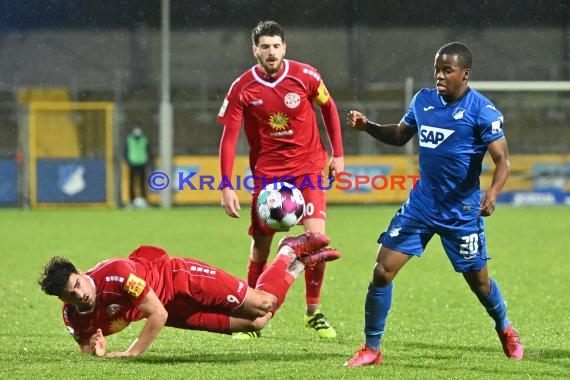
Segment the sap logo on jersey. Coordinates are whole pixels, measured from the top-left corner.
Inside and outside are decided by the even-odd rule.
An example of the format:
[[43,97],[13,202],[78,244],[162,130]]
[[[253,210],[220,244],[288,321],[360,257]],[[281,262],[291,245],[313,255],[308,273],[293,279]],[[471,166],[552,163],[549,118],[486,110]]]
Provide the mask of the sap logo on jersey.
[[419,139],[419,146],[427,148],[431,148],[433,149],[437,147],[451,135],[456,131],[451,130],[422,125],[420,128]]

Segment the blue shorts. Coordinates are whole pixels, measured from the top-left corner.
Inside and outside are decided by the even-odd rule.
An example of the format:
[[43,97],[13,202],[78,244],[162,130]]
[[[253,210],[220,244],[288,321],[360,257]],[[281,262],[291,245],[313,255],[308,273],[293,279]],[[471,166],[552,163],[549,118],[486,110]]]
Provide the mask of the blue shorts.
[[407,202],[398,211],[391,221],[387,231],[381,234],[378,240],[382,245],[395,251],[420,257],[434,234],[439,235],[445,251],[455,270],[462,273],[471,272],[478,272],[485,266],[488,258],[486,251],[486,243],[483,218],[478,215],[478,210],[471,211],[470,214],[462,214],[461,218],[455,219],[438,220],[438,217],[427,218]]

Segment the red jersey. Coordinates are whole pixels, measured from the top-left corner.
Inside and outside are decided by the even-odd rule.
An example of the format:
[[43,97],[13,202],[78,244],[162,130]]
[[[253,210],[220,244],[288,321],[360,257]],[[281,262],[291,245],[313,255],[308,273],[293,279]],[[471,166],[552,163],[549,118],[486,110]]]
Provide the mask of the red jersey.
[[[284,60],[283,70],[274,78],[264,78],[264,74],[255,66],[238,78],[232,85],[225,99],[218,115],[218,121],[231,131],[239,130],[243,123],[250,150],[250,167],[254,175],[270,177],[297,176],[314,173],[320,174],[325,166],[327,154],[320,137],[313,102],[320,106],[330,103],[334,104],[317,70],[309,65],[289,60]],[[222,161],[235,159],[232,154],[221,155],[222,176],[231,178],[231,164]],[[340,124],[330,127],[338,129],[336,137],[332,139],[335,156],[342,156],[342,144],[340,138]],[[335,116],[338,121],[338,116],[334,107]],[[330,135],[329,125],[327,129]]]
[[69,331],[80,344],[88,344],[91,337],[99,327],[105,336],[121,331],[132,322],[142,319],[144,316],[136,307],[144,298],[150,289],[144,279],[144,270],[141,265],[126,259],[111,259],[100,263],[94,268],[86,272],[96,289],[96,304],[93,310],[80,313],[72,304],[63,303],[63,315],[64,321]]
[[[225,332],[229,331],[229,317],[221,318],[242,304],[248,287],[243,282],[220,270],[196,260],[174,257],[170,257],[161,247],[141,246],[129,255],[129,259],[110,259],[102,262],[85,273],[96,288],[96,302],[92,311],[80,312],[72,305],[63,303],[63,322],[79,344],[88,344],[91,336],[100,328],[104,336],[119,332],[131,323],[145,317],[137,308],[152,288],[170,315],[165,325],[181,328]],[[217,308],[222,316],[215,320],[205,320],[201,311],[206,310],[211,313],[212,308]]]

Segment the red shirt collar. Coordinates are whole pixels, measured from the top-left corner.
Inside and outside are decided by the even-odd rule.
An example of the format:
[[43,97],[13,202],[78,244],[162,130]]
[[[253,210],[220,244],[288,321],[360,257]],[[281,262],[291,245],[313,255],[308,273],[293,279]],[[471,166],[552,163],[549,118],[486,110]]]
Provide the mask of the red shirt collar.
[[279,71],[273,75],[270,76],[260,69],[259,65],[255,65],[255,70],[259,77],[263,80],[270,83],[273,82],[279,78],[280,78],[284,71],[286,66],[284,62],[283,62],[281,67]]

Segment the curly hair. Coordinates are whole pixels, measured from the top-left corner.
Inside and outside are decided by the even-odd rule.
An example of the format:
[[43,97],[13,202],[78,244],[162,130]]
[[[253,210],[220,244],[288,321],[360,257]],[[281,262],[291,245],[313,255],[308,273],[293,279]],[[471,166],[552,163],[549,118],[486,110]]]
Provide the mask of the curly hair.
[[56,256],[51,258],[49,262],[45,266],[38,282],[43,292],[49,295],[60,296],[67,285],[71,274],[77,274],[79,273],[76,267],[67,258]]

